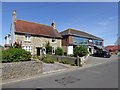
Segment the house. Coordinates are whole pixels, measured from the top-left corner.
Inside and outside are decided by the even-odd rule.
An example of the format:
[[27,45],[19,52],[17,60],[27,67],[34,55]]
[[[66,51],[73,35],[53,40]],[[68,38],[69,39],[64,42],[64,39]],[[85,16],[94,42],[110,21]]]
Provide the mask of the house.
[[117,53],[120,49],[120,45],[109,45],[105,47],[111,54],[113,53]]
[[62,37],[61,36],[58,32],[56,28],[55,22],[52,22],[51,26],[40,24],[32,22],[30,22],[22,20],[17,20],[16,17],[16,11],[13,11],[12,16],[12,22],[10,32],[10,36],[8,37],[4,37],[6,38],[6,42],[10,41],[8,42],[10,43],[6,43],[5,45],[9,45],[12,44],[12,45],[16,42],[20,43],[22,46],[22,48],[26,50],[31,52],[31,54],[35,54],[40,55],[42,54],[42,51],[45,46],[45,45],[48,41],[52,47],[52,54],[55,54],[55,50],[57,47],[61,47],[61,41]]
[[74,48],[79,45],[86,45],[87,46],[90,53],[93,54],[95,51],[96,46],[98,48],[102,48],[103,46],[103,42],[104,40],[100,38],[85,32],[79,30],[75,30],[75,29],[70,28],[66,30],[59,33],[62,35],[63,39],[62,40],[62,46],[64,50],[65,51],[66,51],[68,55],[73,54],[73,48]]

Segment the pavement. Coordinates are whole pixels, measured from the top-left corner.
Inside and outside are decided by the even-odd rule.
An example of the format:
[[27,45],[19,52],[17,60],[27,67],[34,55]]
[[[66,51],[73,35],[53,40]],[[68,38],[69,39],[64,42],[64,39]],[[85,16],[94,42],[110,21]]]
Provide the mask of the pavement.
[[[83,67],[77,67],[73,69],[72,68],[70,69],[63,70],[59,72],[46,74],[33,78],[27,79],[20,81],[13,82],[9,83],[5,83],[3,84],[3,88],[118,88],[118,57],[113,55],[111,58],[103,58],[91,57],[91,55],[86,63]],[[93,62],[95,63],[92,63]]]
[[57,73],[62,73],[68,71],[77,70],[75,69],[80,69],[89,68],[90,67],[99,65],[105,63],[110,62],[119,58],[115,55],[112,55],[111,58],[105,58],[95,57],[89,56],[87,61],[86,61],[82,67],[67,65],[68,64],[63,64],[56,62],[53,64],[49,64],[43,63],[43,74],[41,75],[36,75],[31,77],[25,78],[17,79],[10,81],[12,80],[4,81],[3,80],[3,84],[14,82],[20,81],[28,79],[36,78],[37,77],[41,77],[47,75],[51,75]]

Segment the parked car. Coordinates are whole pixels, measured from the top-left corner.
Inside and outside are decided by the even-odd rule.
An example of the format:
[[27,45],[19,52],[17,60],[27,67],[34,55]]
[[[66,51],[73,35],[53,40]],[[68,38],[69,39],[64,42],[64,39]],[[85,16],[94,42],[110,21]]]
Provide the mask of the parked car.
[[111,56],[111,54],[110,53],[106,51],[100,50],[101,51],[97,51],[97,52],[93,54],[93,56],[98,57],[110,58]]

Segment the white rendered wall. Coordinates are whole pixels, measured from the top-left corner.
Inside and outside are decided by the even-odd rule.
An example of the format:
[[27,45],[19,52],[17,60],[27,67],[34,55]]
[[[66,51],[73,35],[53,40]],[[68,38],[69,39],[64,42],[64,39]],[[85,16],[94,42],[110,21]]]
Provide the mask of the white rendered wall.
[[73,46],[68,46],[67,51],[67,53],[68,55],[73,54]]

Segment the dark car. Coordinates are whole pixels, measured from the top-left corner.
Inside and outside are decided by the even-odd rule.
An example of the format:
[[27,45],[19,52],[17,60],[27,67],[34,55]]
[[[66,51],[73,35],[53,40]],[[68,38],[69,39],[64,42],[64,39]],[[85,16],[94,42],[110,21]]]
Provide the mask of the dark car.
[[111,56],[111,54],[110,53],[106,51],[100,50],[101,51],[97,51],[97,52],[93,54],[93,56],[98,57],[110,58]]

